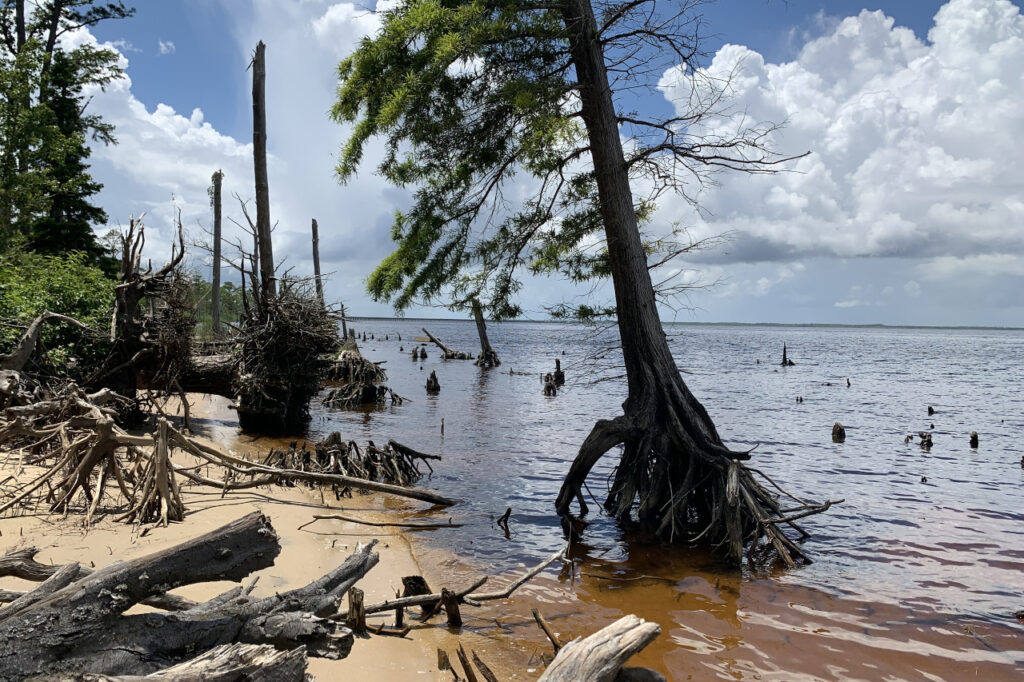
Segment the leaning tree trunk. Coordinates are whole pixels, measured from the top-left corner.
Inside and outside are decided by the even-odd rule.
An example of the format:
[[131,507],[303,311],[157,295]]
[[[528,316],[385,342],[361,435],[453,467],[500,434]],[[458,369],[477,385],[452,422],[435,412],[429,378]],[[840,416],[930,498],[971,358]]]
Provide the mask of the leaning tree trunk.
[[732,451],[725,447],[708,413],[684,383],[672,355],[658,315],[655,295],[640,237],[630,183],[596,21],[589,0],[567,0],[561,5],[580,91],[582,118],[588,132],[617,306],[617,318],[629,388],[621,417],[599,421],[582,445],[555,502],[559,513],[566,517],[574,496],[585,510],[580,491],[590,469],[605,452],[619,444],[625,447],[605,506],[617,519],[628,520],[633,516],[665,541],[688,542],[700,538],[725,549],[730,560],[740,562],[744,544],[765,533],[787,563],[793,563],[789,552],[807,558],[767,517],[782,514],[774,499],[737,460],[749,459],[749,454]]
[[480,345],[481,349],[475,364],[482,367],[494,367],[501,364],[499,359],[496,353],[490,345],[486,329],[486,325],[481,306],[478,300],[474,298],[472,301],[472,309],[480,341]]

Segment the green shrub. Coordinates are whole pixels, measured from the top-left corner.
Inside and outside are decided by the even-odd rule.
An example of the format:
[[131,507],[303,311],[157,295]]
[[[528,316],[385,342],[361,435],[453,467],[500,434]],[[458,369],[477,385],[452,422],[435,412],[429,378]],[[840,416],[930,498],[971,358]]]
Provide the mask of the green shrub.
[[[26,325],[45,310],[73,317],[96,331],[91,334],[66,323],[56,321],[48,322],[42,338],[44,352],[34,355],[35,368],[43,372],[61,376],[81,377],[97,366],[109,349],[108,336],[116,283],[99,268],[89,264],[89,257],[77,251],[55,256],[16,251],[0,254],[0,320],[8,325]],[[9,353],[24,330],[5,325],[0,328],[0,354]]]

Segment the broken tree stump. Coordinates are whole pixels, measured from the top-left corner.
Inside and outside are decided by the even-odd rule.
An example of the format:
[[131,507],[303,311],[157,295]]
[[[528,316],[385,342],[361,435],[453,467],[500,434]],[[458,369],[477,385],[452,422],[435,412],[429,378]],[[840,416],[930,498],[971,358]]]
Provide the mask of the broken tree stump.
[[792,360],[788,358],[787,349],[786,343],[784,342],[783,354],[781,363],[779,364],[782,366],[793,366],[796,364]]
[[555,358],[555,370],[553,374],[553,380],[556,386],[562,386],[565,382],[565,377],[560,365],[560,359]]
[[432,371],[426,383],[426,390],[428,394],[434,394],[439,393],[440,389],[440,385],[436,375],[436,371]]
[[835,422],[832,431],[832,440],[837,443],[841,443],[845,441],[846,434],[845,429],[840,422]]

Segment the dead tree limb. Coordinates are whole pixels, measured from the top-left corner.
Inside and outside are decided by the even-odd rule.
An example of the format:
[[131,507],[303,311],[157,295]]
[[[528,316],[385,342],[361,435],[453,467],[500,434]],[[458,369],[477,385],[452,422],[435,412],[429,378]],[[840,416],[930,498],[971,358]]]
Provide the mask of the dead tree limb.
[[472,354],[454,350],[448,347],[435,337],[426,329],[422,328],[423,332],[433,343],[439,347],[442,352],[444,359],[473,359]]
[[92,331],[91,328],[75,319],[65,315],[46,311],[41,314],[32,321],[10,354],[0,358],[0,370],[22,371],[33,353],[42,334],[44,324],[51,320],[59,320],[73,325],[87,331]]
[[584,639],[577,638],[564,646],[540,678],[538,682],[574,682],[578,680],[587,680],[591,682],[614,682],[626,661],[653,641],[660,633],[660,626],[646,622],[634,615],[628,615]]

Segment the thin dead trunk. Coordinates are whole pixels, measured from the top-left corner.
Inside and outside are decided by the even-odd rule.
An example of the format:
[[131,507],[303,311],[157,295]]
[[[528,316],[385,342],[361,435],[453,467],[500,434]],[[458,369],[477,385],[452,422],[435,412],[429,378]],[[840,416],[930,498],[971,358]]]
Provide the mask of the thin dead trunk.
[[265,97],[265,45],[261,40],[257,45],[252,63],[253,78],[252,85],[253,119],[254,171],[255,178],[257,243],[261,284],[260,292],[264,304],[276,295],[276,284],[274,278],[274,261],[271,236],[269,186],[266,155],[267,131]]
[[314,217],[312,220],[312,244],[315,284],[317,295],[320,301],[321,305],[325,305],[325,300],[321,275],[319,251],[318,224]]
[[481,349],[475,364],[478,366],[493,367],[501,364],[499,359],[496,353],[490,345],[487,333],[485,320],[483,315],[482,308],[478,300],[474,298],[471,304],[480,342]]
[[16,52],[20,53],[21,50],[26,41],[24,0],[16,0],[15,5],[16,42]]
[[219,170],[212,175],[212,200],[214,215],[213,254],[212,275],[212,331],[214,336],[218,336],[221,331],[221,307],[220,302],[221,270],[221,242],[222,220],[222,186],[223,172]]

